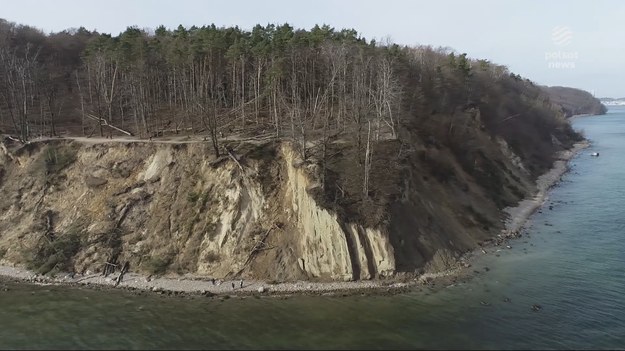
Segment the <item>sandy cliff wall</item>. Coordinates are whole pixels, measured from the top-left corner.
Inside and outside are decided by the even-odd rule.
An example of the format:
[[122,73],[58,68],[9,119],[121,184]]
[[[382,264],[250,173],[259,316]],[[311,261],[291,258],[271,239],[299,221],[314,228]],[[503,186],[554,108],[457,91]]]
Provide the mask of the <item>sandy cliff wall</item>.
[[[484,128],[480,110],[470,109],[449,120],[442,118],[426,121],[402,139],[382,139],[372,145],[373,161],[367,195],[363,190],[363,147],[359,149],[342,139],[328,145],[325,167],[314,154],[304,163],[291,143],[284,141],[238,142],[233,146],[239,162],[225,156],[215,159],[207,143],[197,142],[177,144],[142,142],[116,142],[55,140],[24,145],[5,142],[0,149],[0,264],[19,264],[42,272],[75,270],[97,272],[128,261],[134,271],[157,274],[187,274],[212,277],[250,277],[277,281],[307,279],[330,280],[351,280],[384,277],[400,272],[434,272],[453,267],[460,255],[499,235],[506,217],[502,210],[535,191],[534,179],[553,158],[552,152],[563,149],[570,140],[550,134],[543,136],[551,141],[542,153],[512,137],[496,136]],[[420,135],[422,129],[443,130],[443,134]]]
[[[336,213],[319,206],[308,190],[317,185],[310,175],[315,172],[301,163],[289,144],[283,144],[272,158],[246,158],[242,170],[228,158],[217,162],[208,156],[203,144],[178,145],[145,143],[93,144],[59,141],[30,144],[17,151],[13,161],[8,151],[0,154],[0,246],[3,262],[43,266],[48,269],[102,270],[106,263],[130,262],[133,269],[157,273],[192,273],[205,276],[224,277],[238,274],[281,279],[313,278],[342,280],[363,279],[394,273],[395,268],[393,249],[384,230],[341,221]],[[76,233],[80,236],[80,247],[52,267],[32,258],[51,242],[61,243],[64,238]],[[275,172],[276,178],[261,177],[268,172]]]
[[388,240],[388,236],[378,229],[370,228],[363,228],[360,224],[343,222],[337,214],[320,207],[315,200],[309,193],[309,189],[319,185],[311,182],[308,174],[316,172],[306,172],[301,166],[297,168],[298,162],[296,154],[290,147],[284,146],[282,150],[288,174],[288,196],[291,201],[290,207],[293,211],[298,227],[301,238],[299,242],[302,255],[299,262],[301,268],[314,276],[321,276],[329,273],[333,279],[367,279],[392,273],[395,269],[393,249]]

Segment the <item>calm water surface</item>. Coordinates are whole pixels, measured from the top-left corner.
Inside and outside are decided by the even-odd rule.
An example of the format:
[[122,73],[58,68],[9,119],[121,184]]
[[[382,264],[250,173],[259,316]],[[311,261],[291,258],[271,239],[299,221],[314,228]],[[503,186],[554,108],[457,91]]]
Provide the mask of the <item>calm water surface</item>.
[[[9,291],[0,292],[0,348],[139,349],[188,348],[267,348],[276,349],[337,348],[400,349],[404,348],[559,349],[625,349],[625,108],[612,108],[606,116],[575,119],[575,124],[594,144],[571,162],[571,170],[551,193],[547,206],[533,217],[526,236],[511,243],[513,249],[482,257],[472,267],[481,272],[469,282],[432,293],[419,292],[389,297],[294,297],[284,300],[270,298],[256,299],[179,299],[132,295],[119,291],[101,292],[84,289],[10,284]],[[539,304],[544,308],[537,312],[531,309],[532,304]],[[590,152],[600,152],[600,158],[589,157]]]

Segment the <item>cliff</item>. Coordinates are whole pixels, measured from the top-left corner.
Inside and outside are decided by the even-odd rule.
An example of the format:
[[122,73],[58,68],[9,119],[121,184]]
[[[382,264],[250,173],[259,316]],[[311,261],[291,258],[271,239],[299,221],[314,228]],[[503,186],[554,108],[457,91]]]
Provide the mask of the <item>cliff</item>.
[[453,266],[460,255],[501,234],[506,208],[535,192],[535,180],[552,166],[558,154],[581,139],[563,116],[590,111],[570,95],[556,96],[502,66],[442,48],[401,46],[368,41],[353,30],[338,30],[325,26],[304,30],[285,25],[256,26],[250,31],[212,26],[144,31],[131,26],[118,37],[80,29],[48,35],[28,27],[0,21],[0,32],[16,33],[14,40],[0,40],[0,89],[8,94],[0,103],[0,129],[13,136],[0,143],[0,263],[27,266],[40,272],[118,270],[127,260],[134,271],[156,274],[191,274],[216,277],[247,277],[276,280],[349,280],[382,277],[399,273],[436,272]]
[[54,141],[29,144],[12,153],[6,148],[0,157],[1,181],[0,249],[4,262],[23,264],[44,273],[51,271],[103,271],[105,264],[129,261],[133,270],[151,273],[188,273],[216,277],[230,277],[234,275],[281,280],[312,278],[348,280],[395,273],[395,257],[387,234],[381,230],[343,221],[332,211],[319,206],[308,190],[315,186],[313,165],[302,163],[288,143],[279,144],[243,145],[248,151],[241,154],[241,169],[232,159],[210,159],[204,143],[179,144],[135,143],[88,143],[76,141]]
[[[295,143],[270,139],[230,142],[231,156],[213,157],[206,142],[200,140],[181,143],[169,142],[107,141],[103,139],[49,140],[24,144],[5,139],[0,156],[0,263],[25,266],[43,273],[63,271],[99,271],[128,261],[133,271],[171,275],[191,273],[201,276],[226,278],[241,277],[282,281],[303,279],[322,280],[353,280],[386,277],[401,272],[434,272],[450,268],[461,254],[500,234],[505,218],[501,210],[534,191],[533,180],[545,168],[525,154],[518,155],[503,137],[488,133],[477,106],[450,116],[442,116],[420,126],[434,131],[440,123],[448,134],[450,120],[464,127],[454,140],[438,141],[432,132],[426,140],[408,129],[404,142],[389,137],[374,144],[369,195],[362,199],[357,155],[345,140],[338,138],[328,144],[327,152],[334,156],[324,165],[312,156],[304,162]],[[567,148],[574,138],[551,129],[549,144],[555,151]]]
[[588,92],[583,90],[568,87],[554,86],[552,87],[543,87],[552,102],[560,108],[565,117],[569,117],[582,114],[599,115],[606,113],[607,109],[602,103],[601,101]]

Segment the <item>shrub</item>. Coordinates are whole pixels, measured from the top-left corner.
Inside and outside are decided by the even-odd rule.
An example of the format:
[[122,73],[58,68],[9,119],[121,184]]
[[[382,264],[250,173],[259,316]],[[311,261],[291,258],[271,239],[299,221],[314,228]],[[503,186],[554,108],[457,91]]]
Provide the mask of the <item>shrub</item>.
[[76,159],[76,152],[72,148],[68,147],[58,147],[48,146],[44,152],[44,156],[45,168],[47,174],[55,174],[61,171],[73,163]]
[[28,268],[42,274],[54,273],[60,271],[69,271],[73,270],[73,258],[78,253],[82,246],[82,229],[74,227],[69,229],[66,233],[57,235],[53,237],[46,236],[42,236],[38,243],[32,250],[25,253]]
[[190,192],[187,196],[187,200],[192,203],[196,203],[201,195],[196,192]]
[[219,254],[213,252],[209,252],[205,257],[207,262],[211,263],[218,262],[220,258]]
[[164,257],[150,257],[145,260],[142,264],[143,268],[150,273],[159,275],[165,273],[170,264],[172,260],[171,255],[168,255]]

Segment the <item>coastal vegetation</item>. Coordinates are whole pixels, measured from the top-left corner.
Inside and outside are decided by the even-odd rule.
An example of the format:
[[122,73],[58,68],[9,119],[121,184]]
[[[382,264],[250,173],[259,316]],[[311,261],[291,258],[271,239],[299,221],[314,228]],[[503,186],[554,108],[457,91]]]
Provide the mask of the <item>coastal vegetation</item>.
[[[565,97],[556,101],[546,89],[498,64],[444,48],[399,45],[388,41],[367,40],[352,29],[337,30],[326,25],[305,30],[286,25],[258,25],[249,30],[214,26],[143,29],[129,27],[117,36],[79,28],[48,34],[31,27],[0,20],[0,131],[13,136],[0,144],[0,250],[5,250],[3,260],[52,269],[97,270],[129,261],[132,268],[156,274],[191,273],[225,277],[243,276],[274,280],[313,279],[367,279],[395,274],[447,270],[462,254],[495,238],[504,227],[503,209],[536,192],[535,179],[550,168],[560,153],[582,139],[565,118],[572,113],[600,113]],[[41,241],[50,230],[69,234],[71,223],[80,218],[91,224],[78,234],[84,241],[67,234],[49,242]],[[39,136],[94,137],[77,141],[64,140],[29,143]],[[52,211],[56,219],[51,227],[34,226]],[[20,242],[30,243],[36,254],[25,258]],[[132,142],[105,144],[107,139],[132,137]]]
[[606,106],[601,103],[601,101],[588,92],[583,90],[567,87],[554,86],[550,87],[543,87],[548,94],[551,101],[555,104],[561,107],[562,113],[567,117],[584,114],[596,115],[605,114],[607,110]]

